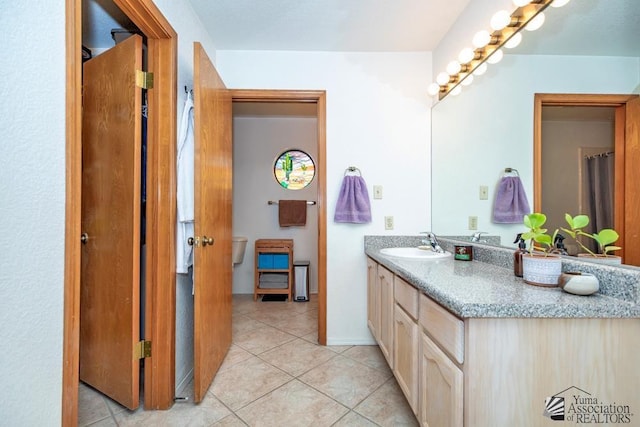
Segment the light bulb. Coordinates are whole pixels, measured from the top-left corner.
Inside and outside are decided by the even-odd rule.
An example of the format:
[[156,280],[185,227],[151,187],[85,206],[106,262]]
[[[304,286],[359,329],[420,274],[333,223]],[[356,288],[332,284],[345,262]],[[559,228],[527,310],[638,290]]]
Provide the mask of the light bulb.
[[448,84],[450,77],[446,72],[442,72],[438,74],[436,78],[436,82],[441,86]]
[[519,32],[515,34],[504,44],[504,47],[510,49],[514,48],[519,45],[522,40],[522,34]]
[[468,86],[472,83],[474,78],[473,74],[468,74],[461,83],[464,86]]
[[458,61],[462,64],[466,64],[473,60],[475,56],[473,49],[467,47],[463,49],[462,50],[458,56]]
[[496,12],[491,19],[490,24],[491,28],[496,31],[502,30],[504,28],[511,22],[511,17],[509,12],[505,10],[501,10]]
[[461,68],[461,65],[456,60],[449,62],[446,67],[446,72],[451,76],[455,75],[460,72]]
[[492,55],[488,57],[487,62],[490,64],[495,64],[501,61],[503,57],[503,52],[501,49],[497,49],[499,50],[494,51]]
[[543,12],[541,12],[537,15],[531,20],[528,23],[525,27],[526,30],[530,31],[534,31],[538,29],[544,24],[545,20],[545,16]]
[[474,47],[478,48],[482,48],[486,46],[490,41],[491,37],[488,31],[482,30],[475,34],[472,40],[472,43]]
[[432,83],[428,86],[427,91],[427,92],[430,96],[434,96],[438,94],[440,90],[440,85],[439,85],[436,83]]
[[563,6],[567,4],[571,0],[554,0],[551,4],[552,7],[558,8]]
[[482,75],[486,72],[487,68],[487,66],[486,62],[484,62],[474,70],[473,74],[477,76],[481,76]]
[[518,7],[522,7],[527,5],[532,1],[530,0],[513,0],[514,5]]
[[463,88],[459,85],[455,87],[450,93],[452,96],[456,96],[460,94],[462,89]]

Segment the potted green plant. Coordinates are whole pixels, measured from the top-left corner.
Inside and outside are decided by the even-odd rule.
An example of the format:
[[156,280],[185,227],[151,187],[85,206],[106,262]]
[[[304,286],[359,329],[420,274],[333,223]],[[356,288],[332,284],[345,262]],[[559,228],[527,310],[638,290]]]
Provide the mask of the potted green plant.
[[545,214],[539,213],[532,213],[524,216],[523,222],[528,231],[522,234],[522,239],[529,242],[529,249],[527,254],[523,254],[523,278],[526,283],[538,286],[550,287],[554,287],[558,286],[558,281],[562,271],[562,264],[561,257],[555,254],[549,253],[553,248],[553,243],[557,230],[551,235],[547,234],[547,229],[543,228],[547,218]]
[[[578,256],[586,260],[596,261],[617,264],[621,264],[621,257],[609,253],[621,249],[621,247],[612,245],[618,240],[619,235],[615,230],[607,228],[591,234],[582,230],[589,224],[590,220],[587,215],[581,214],[574,217],[567,213],[565,219],[569,227],[560,229],[569,235],[585,253],[579,253]],[[594,240],[599,248],[597,253],[588,248],[580,239],[581,236]]]

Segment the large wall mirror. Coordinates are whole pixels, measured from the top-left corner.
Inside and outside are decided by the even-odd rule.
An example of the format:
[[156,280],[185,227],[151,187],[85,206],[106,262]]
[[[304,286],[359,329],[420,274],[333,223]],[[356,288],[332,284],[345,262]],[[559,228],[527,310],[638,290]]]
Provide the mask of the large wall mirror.
[[[534,192],[534,152],[534,99],[537,94],[640,94],[640,0],[574,0],[562,8],[547,8],[545,25],[536,32],[524,32],[521,45],[506,53],[502,62],[492,65],[457,97],[448,96],[432,108],[432,230],[439,235],[470,235],[478,230],[500,236],[502,245],[512,247],[516,234],[523,231],[522,224],[496,224],[491,221],[496,190],[506,168],[517,168],[532,209],[542,196]],[[612,111],[588,111],[583,115],[568,108],[545,111],[545,118],[554,122],[577,121],[582,129],[589,127],[589,121],[611,120]],[[577,176],[561,175],[553,191],[560,197],[574,198],[569,182],[577,180]],[[573,158],[555,159],[552,167],[568,171],[574,169]],[[481,185],[490,188],[487,200],[481,199]],[[477,230],[470,230],[470,217],[477,217]],[[588,144],[601,148],[597,141]]]

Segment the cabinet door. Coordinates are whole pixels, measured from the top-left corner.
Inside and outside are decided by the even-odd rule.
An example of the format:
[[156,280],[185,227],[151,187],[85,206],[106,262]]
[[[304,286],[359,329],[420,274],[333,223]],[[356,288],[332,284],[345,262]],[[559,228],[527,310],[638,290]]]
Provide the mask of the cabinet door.
[[421,374],[420,421],[423,426],[434,427],[463,427],[463,373],[428,336],[421,333]]
[[378,266],[378,272],[377,276],[380,300],[380,310],[379,315],[380,319],[379,336],[379,346],[387,361],[389,366],[393,367],[393,342],[394,304],[393,273],[381,266]]
[[378,284],[376,279],[377,275],[377,263],[369,258],[367,260],[367,320],[368,326],[375,339],[379,341],[379,325],[380,321],[379,316],[379,293]]
[[394,342],[393,346],[394,352],[393,358],[394,362],[393,370],[395,374],[398,384],[403,391],[414,413],[417,414],[418,406],[418,387],[419,379],[418,375],[419,347],[419,329],[417,323],[397,304],[395,304],[394,319]]

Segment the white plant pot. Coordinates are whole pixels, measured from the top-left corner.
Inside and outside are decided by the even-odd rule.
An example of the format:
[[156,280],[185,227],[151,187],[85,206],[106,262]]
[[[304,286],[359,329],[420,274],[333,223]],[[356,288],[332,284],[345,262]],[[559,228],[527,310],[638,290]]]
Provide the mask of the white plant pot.
[[598,263],[602,264],[617,265],[621,265],[621,257],[616,255],[598,255],[594,256],[590,254],[578,254],[577,256],[580,261],[586,261]]
[[562,270],[562,261],[559,256],[551,255],[541,255],[523,254],[523,278],[526,283],[537,286],[548,287],[557,287]]

